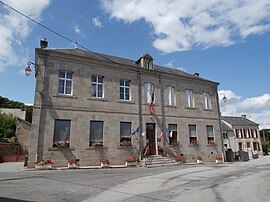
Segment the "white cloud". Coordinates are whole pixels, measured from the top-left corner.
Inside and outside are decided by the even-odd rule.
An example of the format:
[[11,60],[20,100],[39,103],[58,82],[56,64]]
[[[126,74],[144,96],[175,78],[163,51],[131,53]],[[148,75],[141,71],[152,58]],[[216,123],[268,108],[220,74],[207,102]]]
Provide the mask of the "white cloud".
[[81,34],[81,29],[80,31],[79,25],[76,25],[72,28],[74,28],[74,32],[77,34]]
[[92,19],[92,24],[95,26],[100,28],[101,26],[102,28],[102,24],[99,18],[100,17],[96,17]]
[[[8,8],[2,4],[0,4],[1,8],[0,19],[0,31],[1,35],[0,40],[0,71],[3,71],[6,66],[11,65],[19,65],[26,61],[24,60],[25,55],[23,44],[24,39],[29,35],[31,31],[30,22],[29,20]],[[13,0],[5,0],[4,3],[18,10],[28,16],[40,22],[40,16],[44,9],[46,9],[50,2],[50,0],[38,0],[40,1],[32,0],[19,1]]]
[[177,51],[183,51],[195,48],[208,48],[218,46],[228,46],[234,43],[240,39],[245,39],[248,35],[257,34],[269,31],[270,27],[270,0],[251,0],[247,1],[239,0],[209,0],[205,1],[191,0],[146,0],[101,0],[103,9],[110,14],[111,18],[124,21],[126,23],[132,23],[142,19],[150,25],[153,29],[155,38],[153,42],[153,46],[164,53],[169,53]]
[[[235,95],[231,90],[221,90],[223,91],[219,91],[220,103],[220,108],[222,115],[229,116],[240,116],[243,114],[247,115],[247,119],[248,118],[257,123],[260,124],[260,128],[270,128],[270,94],[266,94],[259,96],[255,97],[245,98],[244,99],[239,96]],[[224,93],[228,100],[224,103],[222,99]]]

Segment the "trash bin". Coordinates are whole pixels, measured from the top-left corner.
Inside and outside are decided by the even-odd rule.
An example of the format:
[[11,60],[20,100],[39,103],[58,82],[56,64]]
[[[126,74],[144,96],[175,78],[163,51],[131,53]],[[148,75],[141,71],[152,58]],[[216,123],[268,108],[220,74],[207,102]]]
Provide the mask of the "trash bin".
[[228,149],[226,152],[226,158],[227,162],[233,162],[234,160],[234,154],[232,150],[233,149]]

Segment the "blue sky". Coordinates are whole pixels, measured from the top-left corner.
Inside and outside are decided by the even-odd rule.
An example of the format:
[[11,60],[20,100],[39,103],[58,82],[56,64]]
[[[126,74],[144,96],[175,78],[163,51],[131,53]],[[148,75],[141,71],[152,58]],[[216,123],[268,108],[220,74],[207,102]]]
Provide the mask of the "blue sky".
[[[172,0],[168,1],[162,0],[82,0],[78,1],[66,0],[26,0],[22,1],[8,0],[1,1],[16,9],[42,24],[93,51],[125,58],[136,60],[143,54],[147,52],[153,56],[154,63],[172,68],[179,68],[190,73],[199,72],[200,76],[220,83],[219,90],[221,98],[225,94],[227,98],[227,103],[221,102],[221,111],[223,115],[237,115],[246,114],[248,118],[261,124],[261,128],[270,127],[270,96],[269,91],[270,77],[270,0],[239,0],[229,1],[221,0],[202,1],[198,4],[196,0]],[[0,42],[0,95],[10,99],[27,103],[33,103],[35,83],[34,75],[24,76],[24,69],[28,61],[34,62],[34,49],[39,47],[39,39],[46,37],[49,43],[49,48],[71,48],[75,45],[21,16],[0,2],[0,31],[1,35]]]

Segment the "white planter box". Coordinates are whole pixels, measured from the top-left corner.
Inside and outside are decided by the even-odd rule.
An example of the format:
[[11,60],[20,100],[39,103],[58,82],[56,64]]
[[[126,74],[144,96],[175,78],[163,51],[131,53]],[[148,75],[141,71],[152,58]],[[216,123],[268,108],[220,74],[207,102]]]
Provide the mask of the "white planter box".
[[108,168],[110,166],[106,163],[101,163],[100,166],[100,168]]
[[72,169],[73,168],[77,168],[77,165],[74,163],[68,163],[68,168]]
[[36,164],[35,167],[37,169],[52,169],[53,168],[52,164]]
[[197,160],[197,164],[202,164],[202,160]]
[[221,160],[215,160],[216,164],[220,164],[224,162]]
[[137,166],[137,161],[133,161],[135,162],[126,162],[125,165],[129,167],[130,166]]

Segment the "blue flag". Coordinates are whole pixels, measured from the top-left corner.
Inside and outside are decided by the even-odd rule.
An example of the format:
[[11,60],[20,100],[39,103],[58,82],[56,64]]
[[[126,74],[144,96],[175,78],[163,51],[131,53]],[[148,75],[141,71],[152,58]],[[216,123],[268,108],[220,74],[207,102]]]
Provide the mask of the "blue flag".
[[138,127],[134,130],[133,130],[131,134],[134,135],[138,132],[139,132],[139,127]]

